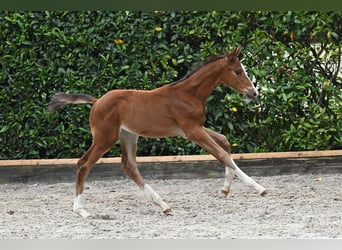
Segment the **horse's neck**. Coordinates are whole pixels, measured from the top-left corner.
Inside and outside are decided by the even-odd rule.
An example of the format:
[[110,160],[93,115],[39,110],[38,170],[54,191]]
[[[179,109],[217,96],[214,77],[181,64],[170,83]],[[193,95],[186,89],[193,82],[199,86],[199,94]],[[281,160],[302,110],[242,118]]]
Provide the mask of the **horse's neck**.
[[184,91],[200,100],[204,103],[208,97],[219,84],[220,77],[220,73],[222,70],[222,64],[218,61],[212,62],[206,65],[205,65],[188,78],[181,82],[176,85],[177,89],[180,91]]

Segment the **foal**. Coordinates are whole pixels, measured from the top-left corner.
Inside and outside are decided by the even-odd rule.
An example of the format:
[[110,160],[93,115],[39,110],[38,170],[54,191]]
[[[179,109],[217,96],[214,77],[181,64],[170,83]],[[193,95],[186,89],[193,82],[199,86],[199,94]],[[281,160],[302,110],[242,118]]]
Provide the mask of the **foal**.
[[194,142],[213,155],[225,168],[225,180],[222,192],[226,197],[230,190],[231,184],[235,174],[246,184],[263,195],[267,194],[265,188],[261,186],[239,169],[233,160],[230,153],[230,145],[225,136],[203,127],[206,99],[219,84],[231,87],[249,99],[255,99],[258,93],[247,75],[238,57],[241,48],[237,48],[223,56],[216,56],[188,74],[180,80],[149,91],[137,90],[111,90],[98,99],[86,94],[73,94],[57,93],[53,95],[49,106],[51,111],[55,111],[60,106],[67,104],[93,103],[89,119],[93,139],[92,144],[88,150],[79,160],[77,164],[76,193],[73,210],[84,218],[92,215],[84,209],[81,199],[85,180],[92,167],[101,156],[108,151],[116,141],[120,140],[122,151],[122,170],[151,198],[153,202],[160,207],[165,214],[169,214],[171,209],[142,177],[137,167],[136,158],[137,141],[139,136],[155,138],[156,137],[181,136]]

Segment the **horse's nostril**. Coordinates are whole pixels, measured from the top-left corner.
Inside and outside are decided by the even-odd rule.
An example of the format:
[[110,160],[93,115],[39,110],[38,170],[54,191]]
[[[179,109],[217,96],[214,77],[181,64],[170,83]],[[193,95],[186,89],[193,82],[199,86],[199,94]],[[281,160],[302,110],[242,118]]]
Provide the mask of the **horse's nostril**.
[[250,88],[246,90],[246,94],[248,98],[252,99],[256,99],[258,95],[258,91],[254,88]]

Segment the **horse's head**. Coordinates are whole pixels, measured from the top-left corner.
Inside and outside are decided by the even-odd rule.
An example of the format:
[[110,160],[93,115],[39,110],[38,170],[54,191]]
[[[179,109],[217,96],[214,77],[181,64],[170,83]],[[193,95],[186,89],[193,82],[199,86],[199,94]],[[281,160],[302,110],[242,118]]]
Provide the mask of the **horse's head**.
[[223,84],[232,88],[244,95],[249,99],[254,100],[258,96],[258,92],[249,78],[244,67],[239,60],[238,56],[240,52],[240,48],[235,48],[232,52],[228,52],[224,58],[227,65],[224,69],[222,75],[221,81]]

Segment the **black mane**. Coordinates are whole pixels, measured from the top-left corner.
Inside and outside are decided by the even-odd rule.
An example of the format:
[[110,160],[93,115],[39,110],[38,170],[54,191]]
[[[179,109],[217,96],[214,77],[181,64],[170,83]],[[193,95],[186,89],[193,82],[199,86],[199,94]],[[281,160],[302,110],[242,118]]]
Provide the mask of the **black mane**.
[[196,64],[192,66],[191,71],[184,76],[184,77],[180,79],[170,83],[170,85],[175,85],[187,79],[196,72],[202,67],[205,65],[222,58],[226,55],[213,55],[211,56],[210,56],[204,60],[196,63]]

